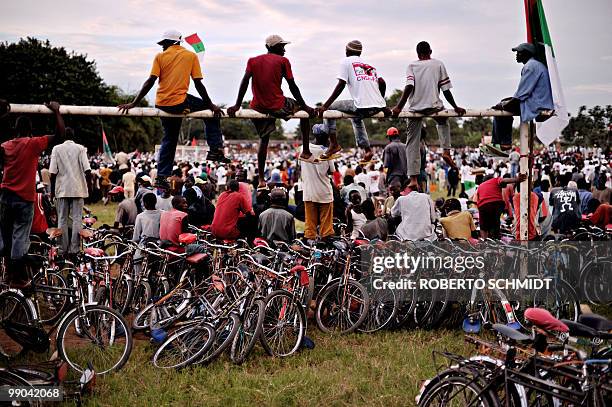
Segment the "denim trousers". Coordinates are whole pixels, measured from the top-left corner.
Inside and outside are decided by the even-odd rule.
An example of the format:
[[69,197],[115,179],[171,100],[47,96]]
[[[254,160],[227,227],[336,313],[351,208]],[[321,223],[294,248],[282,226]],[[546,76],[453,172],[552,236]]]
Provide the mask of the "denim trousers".
[[[330,105],[329,110],[337,110],[349,114],[355,114],[366,117],[374,114],[381,110],[376,108],[370,109],[360,109],[356,107],[353,100],[339,100],[334,102]],[[366,128],[362,118],[361,117],[357,117],[351,119],[356,145],[362,148],[369,148],[370,146],[369,140]],[[330,132],[336,132],[336,119],[324,119],[324,122]]]
[[[182,122],[182,118],[175,118],[161,117],[161,121],[164,134],[160,148],[158,160],[158,177],[166,177],[170,176],[173,168],[177,144]],[[219,118],[208,118],[202,119],[204,123],[206,139],[210,150],[217,150],[223,148],[223,141],[221,127],[221,123]],[[199,98],[188,94],[184,102],[178,105],[172,106],[155,106],[166,113],[177,114],[200,111],[205,109],[204,102]]]
[[24,257],[28,251],[30,243],[29,239],[34,213],[34,209],[33,202],[27,202],[12,192],[4,189],[0,194],[0,253],[5,256],[10,255],[11,259],[18,260]]
[[[57,198],[56,202],[58,218],[58,227],[62,229],[62,233],[60,250],[62,254],[70,253],[73,254],[78,253],[80,249],[80,236],[79,234],[82,228],[82,213],[84,202],[84,198]],[[69,223],[69,218],[72,221]]]

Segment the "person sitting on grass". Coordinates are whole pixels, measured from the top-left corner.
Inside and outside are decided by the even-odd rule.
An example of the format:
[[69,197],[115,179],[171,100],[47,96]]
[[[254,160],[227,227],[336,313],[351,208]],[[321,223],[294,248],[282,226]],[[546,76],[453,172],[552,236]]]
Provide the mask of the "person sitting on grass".
[[444,207],[445,216],[440,219],[443,229],[444,236],[451,239],[463,239],[468,240],[472,237],[478,237],[474,236],[476,229],[472,215],[467,211],[462,211],[461,204],[459,200],[455,198],[451,198],[447,200],[446,199]]

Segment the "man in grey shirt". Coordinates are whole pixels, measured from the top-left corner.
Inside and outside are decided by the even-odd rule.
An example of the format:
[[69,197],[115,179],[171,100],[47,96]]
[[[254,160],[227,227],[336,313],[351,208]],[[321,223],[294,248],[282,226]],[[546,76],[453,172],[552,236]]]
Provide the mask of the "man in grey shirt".
[[152,191],[143,196],[144,211],[137,215],[135,223],[133,236],[132,240],[137,243],[143,243],[147,241],[155,240],[159,240],[160,223],[161,211],[156,209],[157,199],[156,195]]
[[[84,203],[84,198],[88,197],[88,179],[91,171],[86,148],[74,142],[74,130],[66,127],[66,141],[54,147],[52,151],[49,171],[51,175],[51,185],[52,197],[55,196],[58,216],[58,227],[62,229],[62,236],[60,250],[62,254],[70,254],[79,253],[80,233],[82,227],[82,211]],[[70,236],[68,218],[72,219],[71,227],[72,231]]]
[[383,151],[383,165],[386,171],[386,176],[385,185],[388,187],[391,183],[395,181],[399,182],[399,185],[403,185],[407,178],[407,163],[406,146],[401,142],[398,129],[394,127],[390,127],[387,131],[387,135],[390,141]]
[[428,194],[417,192],[416,187],[409,186],[407,189],[409,191],[407,195],[401,196],[396,200],[391,212],[392,216],[401,216],[401,222],[397,228],[395,233],[402,241],[409,240],[413,241],[422,240],[426,240],[433,241],[437,239],[434,229],[434,223],[437,219],[437,215],[435,211],[433,202]]
[[271,207],[260,214],[259,221],[259,231],[261,235],[269,241],[282,241],[289,242],[295,239],[295,224],[294,217],[286,209],[287,197],[283,189],[279,188],[272,189],[270,196]]

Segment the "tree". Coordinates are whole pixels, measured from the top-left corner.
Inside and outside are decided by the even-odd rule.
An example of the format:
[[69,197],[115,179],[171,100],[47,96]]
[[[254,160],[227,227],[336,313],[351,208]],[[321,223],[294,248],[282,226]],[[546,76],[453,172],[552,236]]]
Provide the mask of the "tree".
[[568,144],[572,144],[588,146],[596,145],[603,147],[608,147],[611,142],[612,110],[612,105],[608,105],[604,107],[596,106],[589,109],[584,105],[579,108],[578,113],[575,117],[571,117],[567,127],[563,130],[563,140]]

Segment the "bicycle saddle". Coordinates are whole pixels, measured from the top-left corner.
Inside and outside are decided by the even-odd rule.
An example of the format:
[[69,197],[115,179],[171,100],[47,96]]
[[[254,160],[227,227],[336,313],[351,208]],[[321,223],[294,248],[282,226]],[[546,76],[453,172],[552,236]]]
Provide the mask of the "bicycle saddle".
[[519,342],[526,342],[531,341],[531,337],[524,334],[515,329],[502,324],[493,324],[492,327],[495,331],[504,336],[514,341]]
[[607,333],[603,332],[599,332],[592,328],[581,323],[567,320],[563,319],[565,320],[560,320],[568,326],[570,335],[572,336],[588,338],[590,339],[595,338],[608,339],[612,338],[612,334]]
[[583,324],[597,331],[607,332],[608,331],[612,331],[612,321],[600,315],[596,314],[583,314],[579,316],[578,321]]
[[569,328],[564,323],[560,321],[556,318],[548,311],[544,309],[540,308],[528,308],[524,314],[525,318],[531,323],[539,328],[549,331],[569,332]]
[[52,239],[56,238],[61,237],[63,233],[61,228],[49,228],[46,230],[46,234]]
[[191,264],[197,264],[201,262],[206,258],[208,257],[208,254],[204,253],[198,253],[190,255],[186,259],[186,261]]
[[84,250],[84,253],[90,256],[95,257],[103,257],[105,254],[104,250],[97,248],[89,247]]
[[179,235],[178,239],[180,244],[182,244],[186,245],[195,243],[197,241],[197,237],[195,234],[191,233],[183,233]]

